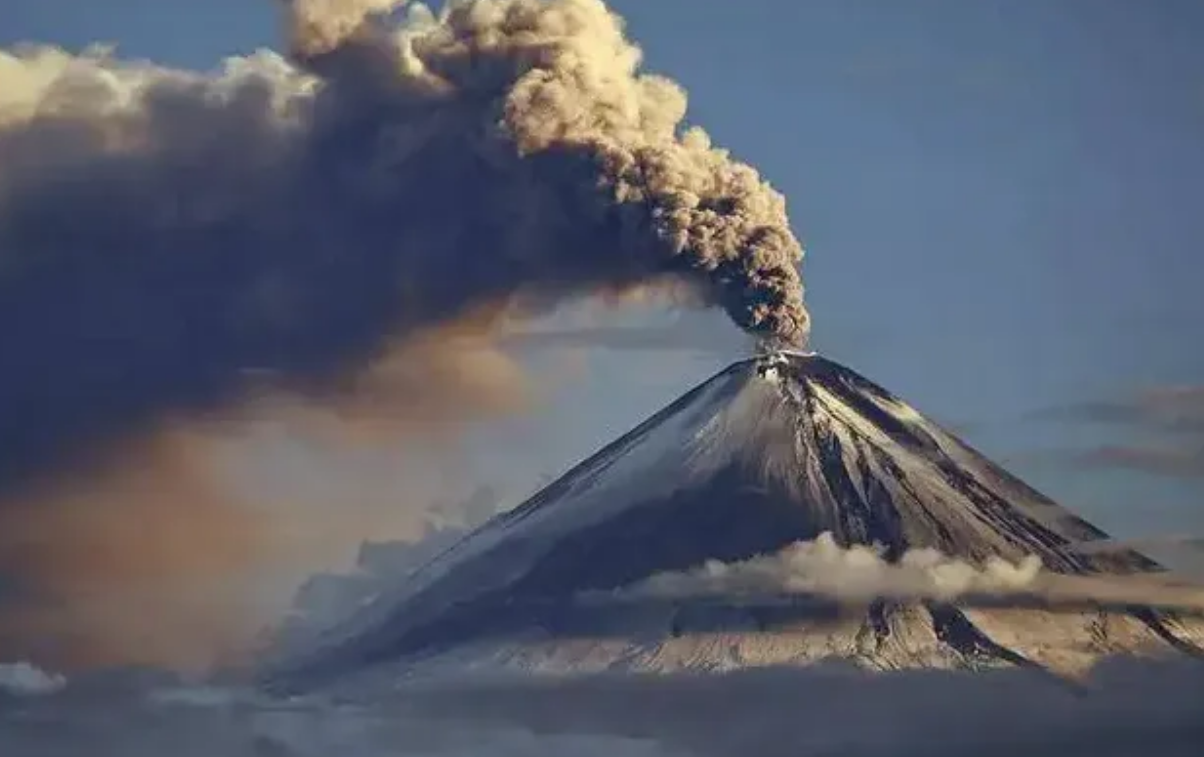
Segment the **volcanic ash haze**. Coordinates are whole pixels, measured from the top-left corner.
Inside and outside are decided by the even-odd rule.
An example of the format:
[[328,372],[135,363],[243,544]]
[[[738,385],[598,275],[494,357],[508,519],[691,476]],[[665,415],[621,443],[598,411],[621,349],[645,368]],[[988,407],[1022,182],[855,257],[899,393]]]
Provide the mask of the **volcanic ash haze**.
[[[301,0],[284,6],[289,52],[228,60],[216,74],[201,74],[117,59],[102,49],[76,55],[43,46],[0,52],[0,492],[7,534],[0,541],[0,565],[37,590],[39,564],[74,564],[52,537],[29,564],[19,546],[22,520],[41,535],[64,516],[40,491],[42,481],[106,481],[113,466],[153,465],[126,455],[157,429],[225,419],[262,392],[287,392],[317,403],[341,404],[380,361],[408,364],[405,406],[458,415],[468,398],[436,380],[419,381],[432,351],[431,330],[451,328],[488,336],[496,327],[571,297],[685,283],[702,303],[722,306],[741,328],[787,343],[803,343],[809,326],[796,265],[801,256],[780,195],[695,128],[683,128],[687,98],[671,80],[640,72],[640,51],[624,37],[622,22],[597,0],[473,0],[451,3],[439,13],[395,2]],[[444,348],[440,371],[459,360],[459,343]],[[200,538],[190,548],[208,552],[213,546]]]

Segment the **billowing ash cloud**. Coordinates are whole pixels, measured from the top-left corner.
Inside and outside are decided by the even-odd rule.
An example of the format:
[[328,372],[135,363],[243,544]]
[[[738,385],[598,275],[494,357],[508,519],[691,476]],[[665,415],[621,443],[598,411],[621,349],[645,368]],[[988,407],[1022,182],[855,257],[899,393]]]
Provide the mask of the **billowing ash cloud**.
[[682,130],[686,97],[670,80],[639,73],[640,53],[623,35],[621,22],[597,0],[480,0],[454,3],[438,19],[416,7],[398,28],[362,15],[397,3],[309,1],[288,6],[292,54],[236,60],[212,77],[42,48],[4,55],[0,65],[0,327],[4,458],[0,476],[9,479],[77,445],[130,430],[166,412],[204,410],[238,399],[269,375],[288,388],[335,391],[345,377],[419,331],[491,309],[498,316],[575,295],[642,285],[663,276],[684,277],[747,329],[792,342],[803,340],[807,325],[795,264],[802,251],[789,229],[783,198],[695,129]]
[[885,560],[882,551],[865,546],[841,547],[828,532],[813,541],[796,543],[777,553],[731,564],[712,561],[690,572],[658,574],[620,593],[633,597],[738,596],[792,594],[820,595],[853,602],[867,602],[879,598],[996,603],[1000,600],[1058,605],[1096,604],[1110,606],[1154,606],[1204,612],[1204,588],[1157,578],[1114,576],[1071,576],[1044,571],[1039,557],[1031,556],[1017,563],[994,557],[980,566],[927,549],[910,550],[897,563]]
[[[425,416],[457,416],[479,401],[473,388],[493,379],[445,382],[445,376],[478,373],[483,361],[462,355],[461,343],[430,337],[450,330],[488,337],[497,326],[575,296],[688,285],[703,302],[723,306],[741,328],[782,342],[803,342],[809,326],[796,266],[802,250],[789,229],[784,200],[750,168],[711,145],[702,130],[684,127],[686,96],[671,80],[640,73],[640,53],[600,0],[479,0],[453,3],[441,14],[384,0],[299,0],[285,7],[289,52],[229,60],[217,73],[201,74],[116,59],[101,49],[75,55],[42,46],[0,52],[0,451],[0,508],[9,530],[0,543],[0,570],[33,570],[21,542],[22,513],[33,514],[35,531],[79,508],[72,481],[93,482],[114,466],[140,467],[128,453],[166,428],[227,415],[267,389],[338,404],[367,390],[371,397]],[[35,564],[55,563],[63,544],[39,544]],[[401,367],[401,384],[377,381],[381,364]],[[484,361],[512,389],[514,372],[502,361]]]

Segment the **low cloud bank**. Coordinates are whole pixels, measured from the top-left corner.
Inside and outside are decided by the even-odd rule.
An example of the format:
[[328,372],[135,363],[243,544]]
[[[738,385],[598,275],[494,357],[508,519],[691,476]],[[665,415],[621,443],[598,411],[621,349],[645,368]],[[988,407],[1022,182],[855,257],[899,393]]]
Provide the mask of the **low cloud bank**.
[[338,704],[324,698],[277,702],[245,690],[159,685],[133,688],[111,681],[102,685],[83,681],[51,696],[23,700],[19,707],[0,707],[0,741],[15,754],[103,757],[243,757],[382,757],[474,755],[695,757],[847,755],[851,757],[1058,755],[1179,757],[1197,754],[1204,732],[1204,663],[1154,663],[1120,659],[1097,668],[1082,691],[1073,691],[1029,672],[1013,670],[979,674],[940,672],[870,673],[840,666],[799,669],[760,669],[731,674],[605,675],[575,678],[471,678],[431,685],[341,692]]
[[840,546],[829,532],[812,541],[796,543],[777,553],[736,563],[709,562],[689,572],[659,574],[619,593],[623,596],[637,597],[734,596],[796,594],[820,595],[853,602],[867,602],[878,598],[959,601],[1011,599],[1052,604],[1131,604],[1204,612],[1204,587],[1174,582],[1170,578],[1127,576],[1071,576],[1045,571],[1039,558],[1033,555],[1015,563],[994,556],[980,566],[927,549],[909,551],[897,562],[888,562],[880,549],[857,545],[847,549]]

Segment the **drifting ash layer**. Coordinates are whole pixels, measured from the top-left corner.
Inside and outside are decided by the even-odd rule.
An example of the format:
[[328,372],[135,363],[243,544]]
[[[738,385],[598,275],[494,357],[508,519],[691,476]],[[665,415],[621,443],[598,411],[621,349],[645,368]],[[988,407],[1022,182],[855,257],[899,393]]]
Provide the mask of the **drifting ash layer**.
[[1107,654],[1180,652],[1200,656],[1204,624],[1171,612],[1117,603],[1055,607],[1035,602],[964,604],[926,595],[851,603],[813,598],[661,597],[601,603],[580,598],[622,594],[652,577],[688,573],[709,562],[740,563],[828,534],[838,546],[879,545],[888,563],[925,548],[971,564],[1039,559],[1046,570],[1066,577],[1154,578],[1163,568],[1132,549],[1088,553],[1071,546],[1109,537],[1021,482],[881,388],[841,365],[811,354],[776,352],[735,364],[703,383],[512,511],[492,520],[423,568],[393,596],[382,596],[310,650],[277,666],[268,677],[275,684],[302,688],[364,669],[417,672],[467,664],[549,671],[724,669],[756,665],[803,664],[840,657],[874,669],[1019,665],[1075,674]]

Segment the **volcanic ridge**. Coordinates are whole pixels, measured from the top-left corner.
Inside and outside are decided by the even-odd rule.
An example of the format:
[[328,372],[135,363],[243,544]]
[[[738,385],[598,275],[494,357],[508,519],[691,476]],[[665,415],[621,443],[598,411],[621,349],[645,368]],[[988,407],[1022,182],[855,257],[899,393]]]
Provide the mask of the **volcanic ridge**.
[[301,652],[272,665],[266,679],[276,685],[306,687],[375,669],[402,676],[463,667],[551,672],[722,670],[843,660],[870,669],[1024,667],[1073,676],[1112,654],[1204,656],[1204,624],[1193,615],[1134,603],[972,603],[928,597],[880,597],[853,603],[823,597],[624,594],[658,576],[684,574],[708,564],[739,564],[818,540],[846,549],[872,545],[888,564],[924,549],[971,565],[1039,559],[1042,570],[1067,579],[1156,578],[1166,574],[1162,566],[1132,549],[1079,549],[1083,544],[1109,539],[1106,534],[1028,486],[879,386],[838,363],[810,353],[774,350],[734,364],[693,389],[517,507],[483,525]]

